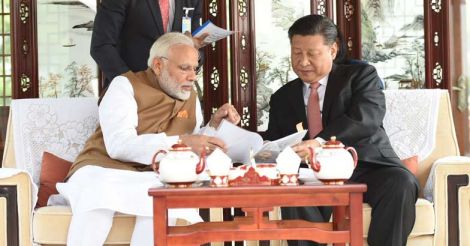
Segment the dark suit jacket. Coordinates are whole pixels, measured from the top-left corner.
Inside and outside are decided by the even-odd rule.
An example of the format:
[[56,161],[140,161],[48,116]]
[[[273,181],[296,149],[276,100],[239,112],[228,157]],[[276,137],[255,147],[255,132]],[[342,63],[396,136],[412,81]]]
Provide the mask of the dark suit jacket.
[[[388,137],[385,132],[382,123],[385,113],[385,97],[381,89],[382,85],[374,67],[366,64],[355,64],[351,65],[334,65],[328,79],[322,110],[322,117],[323,129],[317,136],[329,141],[331,136],[335,136],[347,146],[353,146],[358,153],[360,165],[378,164],[382,165],[401,166],[401,162],[392,148]],[[303,83],[300,79],[296,79],[283,86],[271,96],[268,129],[264,137],[269,140],[274,140],[296,132],[296,124],[302,122],[305,130],[308,126],[302,89]]]
[[[155,40],[164,33],[158,0],[103,0],[99,6],[95,17],[94,26],[91,43],[91,55],[97,63],[109,81],[115,77],[130,70],[135,72],[146,70],[148,66],[147,61],[150,49]],[[172,31],[181,31],[183,12],[183,7],[194,7],[195,11],[190,11],[188,15],[192,17],[192,30],[194,31],[199,25],[202,14],[203,0],[175,0],[175,10]]]

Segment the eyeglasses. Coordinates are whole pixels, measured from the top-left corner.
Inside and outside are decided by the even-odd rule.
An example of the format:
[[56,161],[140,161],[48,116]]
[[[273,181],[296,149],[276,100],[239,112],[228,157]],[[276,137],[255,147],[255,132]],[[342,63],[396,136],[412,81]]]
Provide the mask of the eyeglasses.
[[181,72],[185,74],[189,74],[189,73],[193,72],[197,75],[199,73],[201,66],[193,66],[185,64],[177,64],[172,60],[169,59],[169,58],[162,56],[158,58],[164,59],[170,62],[174,63]]

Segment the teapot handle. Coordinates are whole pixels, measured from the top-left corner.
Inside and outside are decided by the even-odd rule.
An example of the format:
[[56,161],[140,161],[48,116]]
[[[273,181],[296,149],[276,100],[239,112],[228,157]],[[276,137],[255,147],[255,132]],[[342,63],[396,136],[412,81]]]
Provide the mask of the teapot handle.
[[165,150],[160,150],[153,156],[152,161],[152,162],[151,166],[154,171],[159,174],[159,162],[156,161],[158,155],[162,153],[166,154],[168,152]]
[[346,150],[350,152],[352,154],[354,163],[354,167],[358,166],[357,165],[358,160],[358,156],[356,150],[352,147],[347,147]]
[[204,172],[205,167],[206,157],[206,148],[203,148],[201,152],[200,159],[198,165],[196,167],[196,174],[200,174],[203,170]]
[[316,160],[315,153],[314,149],[312,147],[308,147],[310,153],[308,161],[311,163],[310,165],[312,169],[316,172],[319,172],[321,168],[321,167],[320,163]]

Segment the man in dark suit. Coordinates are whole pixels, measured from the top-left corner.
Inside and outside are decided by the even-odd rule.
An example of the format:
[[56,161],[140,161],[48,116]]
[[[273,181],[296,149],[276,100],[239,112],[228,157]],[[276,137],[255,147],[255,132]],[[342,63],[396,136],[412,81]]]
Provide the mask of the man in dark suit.
[[[130,70],[134,72],[142,71],[147,69],[148,52],[155,40],[166,32],[174,31],[181,32],[182,28],[182,19],[184,15],[184,8],[195,8],[189,12],[187,16],[191,17],[191,29],[194,30],[199,27],[202,14],[203,0],[102,0],[97,9],[91,43],[91,55],[105,75],[106,79],[103,86],[107,87],[113,78]],[[196,39],[196,44],[202,45],[201,39]],[[162,8],[164,13],[163,15],[167,18],[162,18]]]
[[[372,206],[372,215],[368,236],[368,244],[374,246],[395,245],[406,245],[407,238],[413,227],[415,219],[415,204],[418,192],[418,181],[403,165],[392,148],[382,124],[385,113],[385,98],[381,89],[382,85],[374,67],[367,64],[335,64],[334,60],[339,54],[339,33],[336,26],[328,18],[317,15],[309,15],[299,19],[289,28],[289,36],[291,43],[291,61],[293,69],[299,78],[289,82],[272,95],[270,105],[269,123],[265,138],[273,140],[296,132],[296,125],[301,122],[305,128],[309,128],[309,138],[293,148],[303,159],[308,154],[308,147],[318,147],[332,136],[335,136],[347,146],[352,146],[357,150],[359,162],[350,180],[356,182],[367,184],[368,188],[363,200]],[[328,221],[332,210],[319,207],[308,207],[296,208],[281,208],[283,219],[303,218],[312,221]],[[316,245],[311,242],[301,241],[290,241],[288,245]],[[315,107],[320,108],[315,118],[314,111]]]

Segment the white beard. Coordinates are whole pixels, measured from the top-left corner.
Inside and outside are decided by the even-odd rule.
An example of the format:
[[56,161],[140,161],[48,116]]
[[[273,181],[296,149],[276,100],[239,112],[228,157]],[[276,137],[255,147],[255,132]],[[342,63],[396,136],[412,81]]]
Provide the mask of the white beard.
[[193,84],[190,82],[182,83],[178,83],[175,79],[171,77],[166,69],[163,69],[161,76],[157,79],[160,85],[164,92],[165,92],[172,97],[176,99],[182,100],[186,100],[189,99],[191,91],[182,90],[181,87],[190,83]]

